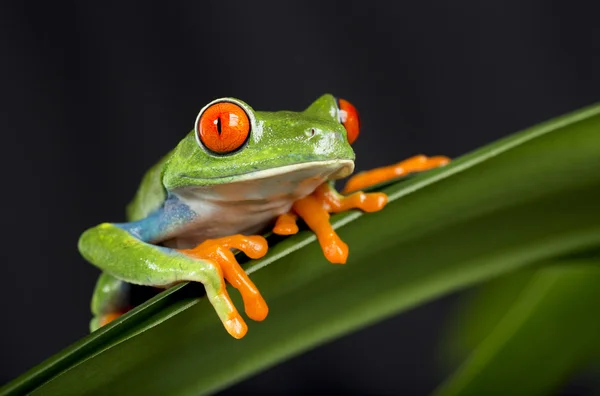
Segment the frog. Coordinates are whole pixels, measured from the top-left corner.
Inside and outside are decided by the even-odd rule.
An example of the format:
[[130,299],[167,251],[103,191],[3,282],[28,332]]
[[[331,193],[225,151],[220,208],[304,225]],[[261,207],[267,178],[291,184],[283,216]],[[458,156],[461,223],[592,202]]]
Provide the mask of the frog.
[[425,171],[449,163],[449,157],[417,155],[403,161],[353,175],[338,193],[334,181],[351,176],[354,171],[355,154],[352,146],[360,133],[360,120],[357,109],[347,100],[325,93],[302,111],[256,111],[242,100],[230,97],[214,99],[201,108],[195,120],[193,129],[169,152],[146,172],[131,202],[126,207],[126,222],[105,222],[84,231],[78,240],[78,248],[83,258],[102,270],[92,294],[90,331],[94,331],[110,323],[132,309],[129,300],[131,284],[166,289],[183,282],[197,282],[203,285],[208,299],[226,331],[236,339],[244,338],[249,327],[229,296],[228,284],[241,294],[246,317],[258,322],[265,320],[269,311],[266,300],[238,262],[235,253],[241,250],[250,260],[262,258],[269,248],[263,232],[270,230],[277,235],[292,235],[299,232],[299,220],[315,233],[326,260],[334,264],[346,264],[350,248],[339,237],[330,222],[330,214],[353,210],[376,213],[387,205],[387,195],[382,192],[362,192],[365,188],[409,173]]

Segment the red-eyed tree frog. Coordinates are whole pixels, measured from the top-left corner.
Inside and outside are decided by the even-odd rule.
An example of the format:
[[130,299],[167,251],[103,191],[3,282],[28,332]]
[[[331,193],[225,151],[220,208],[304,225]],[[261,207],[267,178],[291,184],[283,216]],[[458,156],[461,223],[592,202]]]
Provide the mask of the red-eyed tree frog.
[[92,332],[128,311],[128,284],[167,288],[185,280],[204,284],[208,298],[228,333],[239,340],[249,329],[228,295],[225,280],[242,294],[246,316],[260,322],[268,315],[268,307],[260,292],[237,262],[231,249],[239,249],[252,259],[263,257],[268,249],[266,239],[257,234],[271,227],[276,234],[289,235],[298,232],[297,219],[301,218],[316,235],[326,258],[332,263],[346,263],[349,248],[337,235],[329,223],[329,214],[356,208],[367,212],[380,211],[388,201],[384,193],[364,193],[357,190],[409,173],[427,170],[448,163],[449,158],[417,156],[393,165],[358,174],[349,179],[342,195],[335,190],[332,181],[348,176],[353,172],[355,155],[351,145],[358,138],[360,124],[357,109],[347,101],[325,93],[302,112],[283,111],[271,112],[256,111],[239,99],[225,98],[213,100],[200,110],[192,130],[177,146],[146,173],[137,192],[128,207],[126,223],[104,223],[89,229],[80,236],[78,247],[84,258],[102,270],[93,295],[91,306],[94,317],[89,325]]

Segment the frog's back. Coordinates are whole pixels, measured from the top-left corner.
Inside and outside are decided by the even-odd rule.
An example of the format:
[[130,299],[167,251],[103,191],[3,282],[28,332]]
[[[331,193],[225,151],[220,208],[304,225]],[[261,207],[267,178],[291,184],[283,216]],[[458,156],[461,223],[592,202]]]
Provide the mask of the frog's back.
[[134,221],[142,219],[146,217],[151,213],[161,207],[165,200],[167,195],[166,191],[162,182],[162,174],[165,164],[173,153],[170,152],[148,170],[143,177],[139,187],[132,200],[126,208],[127,221]]

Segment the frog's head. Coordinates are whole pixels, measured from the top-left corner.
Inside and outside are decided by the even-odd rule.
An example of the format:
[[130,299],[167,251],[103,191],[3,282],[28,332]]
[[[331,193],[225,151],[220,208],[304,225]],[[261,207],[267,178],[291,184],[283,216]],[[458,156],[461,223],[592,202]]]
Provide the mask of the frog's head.
[[276,181],[314,177],[332,180],[348,176],[353,170],[355,157],[351,144],[358,135],[359,121],[357,112],[349,102],[327,94],[322,96],[301,112],[282,111],[274,112],[255,111],[247,104],[240,100],[232,98],[217,99],[207,104],[199,113],[193,130],[181,141],[165,165],[163,183],[168,190],[192,186],[207,186],[265,179]]

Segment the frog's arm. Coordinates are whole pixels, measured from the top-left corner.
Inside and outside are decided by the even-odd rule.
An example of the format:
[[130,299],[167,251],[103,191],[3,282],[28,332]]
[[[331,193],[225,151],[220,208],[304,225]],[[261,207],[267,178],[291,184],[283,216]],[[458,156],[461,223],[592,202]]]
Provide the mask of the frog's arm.
[[352,209],[358,209],[368,212],[374,212],[383,209],[387,202],[387,196],[382,193],[365,193],[357,190],[364,188],[402,176],[409,173],[423,171],[445,165],[450,161],[447,157],[428,157],[419,155],[393,165],[359,173],[348,180],[343,192],[352,194],[345,196],[337,192],[332,182],[324,183],[310,195],[295,202],[291,212],[279,216],[276,221],[273,232],[280,235],[290,235],[299,232],[296,222],[298,216],[302,218],[308,226],[316,235],[326,258],[331,262],[342,264],[346,262],[348,254],[348,247],[339,237],[329,222],[329,214],[342,212]]
[[[90,323],[90,330],[94,331],[131,309],[129,301],[129,293],[130,285],[126,282],[107,273],[103,272],[98,279],[92,296],[91,309],[94,317]],[[167,194],[162,182],[162,171],[172,152],[166,155],[145,173],[134,197],[126,209],[126,216],[128,221],[134,221],[143,219],[161,207],[167,198]]]
[[106,290],[118,288],[114,281],[119,280],[134,284],[161,287],[168,287],[179,282],[188,281],[200,282],[204,285],[209,299],[228,332],[236,338],[241,338],[247,332],[247,326],[230,299],[225,286],[224,276],[242,292],[247,312],[250,317],[262,321],[268,312],[265,303],[253,284],[239,267],[229,248],[236,248],[242,250],[251,257],[259,257],[266,252],[266,242],[252,237],[235,236],[226,238],[222,241],[207,241],[201,245],[202,249],[180,250],[163,247],[153,244],[166,239],[181,227],[192,222],[197,214],[172,195],[165,201],[163,206],[145,218],[132,222],[119,224],[103,223],[84,232],[79,241],[79,250],[86,259],[103,270],[106,274],[100,281]]
[[312,194],[295,202],[292,207],[292,212],[284,214],[278,217],[273,230],[274,234],[285,235],[295,234],[299,231],[296,224],[297,216],[301,217],[309,227],[316,235],[326,258],[332,263],[343,264],[347,261],[348,247],[339,237],[332,227],[329,221],[329,213],[337,213],[356,208],[368,212],[380,211],[387,202],[387,196],[382,193],[368,193],[358,192],[346,197],[337,192],[332,182],[327,182],[318,187]]

